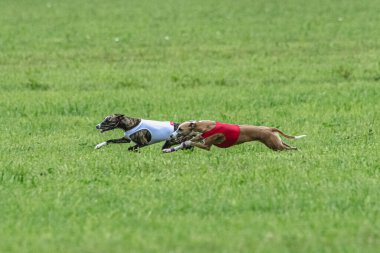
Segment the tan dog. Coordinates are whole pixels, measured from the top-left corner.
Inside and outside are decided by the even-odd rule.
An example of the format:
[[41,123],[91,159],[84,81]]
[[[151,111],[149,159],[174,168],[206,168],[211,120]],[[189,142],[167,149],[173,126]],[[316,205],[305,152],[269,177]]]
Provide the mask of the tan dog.
[[209,150],[213,145],[224,148],[252,141],[257,141],[261,142],[271,149],[276,151],[287,150],[296,150],[297,148],[290,146],[281,140],[279,134],[289,139],[299,139],[305,137],[305,135],[293,136],[288,135],[276,128],[263,126],[243,125],[233,125],[207,120],[204,121],[188,121],[180,124],[177,130],[172,133],[171,138],[182,138],[189,135],[193,135],[197,134],[196,137],[182,143],[176,147],[168,149],[163,149],[163,152],[173,152],[190,146],[194,146],[202,149]]

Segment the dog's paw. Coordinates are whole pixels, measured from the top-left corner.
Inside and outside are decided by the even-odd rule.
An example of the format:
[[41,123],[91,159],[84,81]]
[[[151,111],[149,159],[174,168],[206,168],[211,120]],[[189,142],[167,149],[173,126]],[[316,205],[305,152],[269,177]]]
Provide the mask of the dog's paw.
[[95,146],[95,149],[99,149],[104,146],[107,145],[107,142],[103,142],[98,144]]
[[165,153],[170,153],[176,151],[174,148],[168,148],[166,149],[162,149],[162,152]]

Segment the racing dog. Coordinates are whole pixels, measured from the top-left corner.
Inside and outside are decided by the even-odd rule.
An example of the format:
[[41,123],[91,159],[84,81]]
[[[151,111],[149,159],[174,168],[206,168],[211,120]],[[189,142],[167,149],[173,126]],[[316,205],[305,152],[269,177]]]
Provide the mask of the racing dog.
[[191,146],[203,149],[208,150],[214,145],[221,148],[225,148],[251,141],[258,141],[264,144],[269,148],[275,151],[288,150],[296,150],[296,147],[292,147],[282,141],[282,139],[278,136],[281,135],[289,139],[299,139],[305,137],[305,135],[295,136],[291,136],[284,133],[280,130],[272,127],[248,125],[235,125],[222,123],[208,120],[202,121],[188,121],[180,124],[177,130],[171,135],[171,139],[182,138],[190,135],[196,137],[181,143],[181,145],[171,148],[167,148],[163,149],[163,152],[167,153],[176,151]]
[[191,138],[190,136],[186,139],[181,138],[169,140],[170,136],[178,127],[179,123],[176,123],[168,121],[160,121],[148,120],[137,118],[128,117],[122,114],[113,114],[108,116],[100,123],[96,125],[96,129],[100,130],[102,133],[108,131],[115,129],[120,129],[124,131],[124,137],[117,139],[110,139],[95,146],[95,149],[99,149],[102,147],[112,143],[128,143],[132,141],[136,144],[128,148],[129,151],[138,151],[139,148],[163,141],[166,141],[162,148],[165,149],[182,142]]

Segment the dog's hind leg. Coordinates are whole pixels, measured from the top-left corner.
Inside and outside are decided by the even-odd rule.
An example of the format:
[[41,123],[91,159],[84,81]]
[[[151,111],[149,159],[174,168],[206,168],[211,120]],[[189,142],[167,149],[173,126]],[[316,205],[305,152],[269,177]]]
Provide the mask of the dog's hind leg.
[[292,139],[297,139],[305,137],[305,135],[297,136],[290,136],[286,134],[285,134],[279,130],[277,128],[274,134],[278,137],[278,138],[280,141],[283,148],[283,150],[297,150],[297,148],[295,147],[293,147],[289,145],[282,140],[279,135],[281,135],[287,138]]
[[277,131],[273,132],[267,133],[261,141],[263,143],[268,147],[273,150],[277,151],[288,150],[297,150],[297,148],[295,147],[293,147],[282,141]]
[[284,149],[289,150],[297,150],[297,148],[295,147],[293,147],[282,141],[282,143],[286,148]]
[[259,141],[261,142],[269,148],[275,151],[289,150],[292,149],[291,147],[282,141],[280,137],[276,134],[270,133],[266,133]]

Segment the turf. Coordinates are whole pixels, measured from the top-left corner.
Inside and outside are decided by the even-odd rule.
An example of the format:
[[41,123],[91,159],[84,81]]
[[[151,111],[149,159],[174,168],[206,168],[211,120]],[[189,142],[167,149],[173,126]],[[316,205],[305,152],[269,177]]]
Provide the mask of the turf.
[[[377,1],[302,1],[298,0],[270,1],[194,0],[140,1],[53,1],[1,0],[0,5],[0,124],[0,252],[380,252],[380,160],[379,156],[380,66],[380,6]],[[127,145],[115,145],[94,151],[94,145],[104,140],[122,136],[122,132],[97,133],[95,127],[106,115],[117,112],[148,119],[183,121],[193,119],[211,119],[232,123],[275,126],[290,134],[306,134],[308,138],[288,142],[299,148],[299,152],[273,152],[259,143],[250,143],[227,149],[213,148],[211,152],[200,150],[161,154],[159,144],[142,149],[140,153],[127,153]]]

